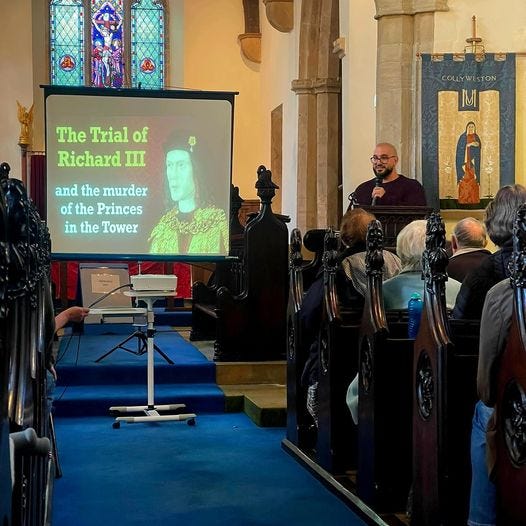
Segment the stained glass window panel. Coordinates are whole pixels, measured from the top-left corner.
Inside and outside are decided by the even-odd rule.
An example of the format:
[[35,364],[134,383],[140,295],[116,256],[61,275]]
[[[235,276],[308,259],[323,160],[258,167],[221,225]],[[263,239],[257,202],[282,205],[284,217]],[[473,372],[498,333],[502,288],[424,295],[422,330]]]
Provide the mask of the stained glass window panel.
[[98,87],[110,87],[119,88],[123,86],[124,74],[123,51],[123,21],[124,13],[122,0],[105,1],[101,0],[91,0],[91,34],[92,38],[91,47],[91,85]]
[[164,7],[155,0],[140,0],[132,4],[131,13],[131,80],[132,86],[148,89],[161,89],[164,85],[164,42],[165,38],[164,23]]
[[78,86],[84,84],[84,61],[83,57],[84,47],[84,11],[82,5],[82,0],[53,0],[50,4],[50,56],[51,76],[50,83],[56,85]]

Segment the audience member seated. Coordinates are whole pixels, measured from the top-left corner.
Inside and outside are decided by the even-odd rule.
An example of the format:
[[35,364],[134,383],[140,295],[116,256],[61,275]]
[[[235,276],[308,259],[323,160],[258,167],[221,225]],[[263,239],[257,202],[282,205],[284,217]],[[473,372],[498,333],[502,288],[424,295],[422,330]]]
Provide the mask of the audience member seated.
[[462,282],[468,273],[480,265],[485,258],[491,254],[490,250],[485,249],[487,242],[486,228],[482,222],[472,217],[468,217],[461,220],[455,225],[451,240],[451,247],[452,253],[447,268],[447,272],[450,277],[460,282]]
[[[369,223],[375,219],[373,215],[359,208],[355,208],[346,212],[342,219],[340,227],[340,242],[342,250],[339,258],[341,263],[336,276],[336,287],[340,306],[359,310],[363,309],[365,291],[366,287],[365,262],[365,242]],[[309,355],[302,376],[302,384],[307,387],[308,393],[307,403],[309,411],[315,420],[316,394],[319,374],[318,365],[318,331],[320,326],[323,295],[323,266],[305,295],[300,312],[301,331],[304,336],[304,341],[309,347]],[[398,257],[390,252],[384,252],[384,279],[392,277],[400,271],[401,265]]]
[[494,286],[487,293],[483,308],[480,327],[479,359],[477,377],[477,388],[480,399],[476,404],[472,425],[471,449],[472,479],[468,525],[475,526],[482,524],[490,526],[496,524],[496,489],[490,478],[491,471],[494,466],[494,445],[491,440],[486,441],[487,432],[491,438],[496,424],[493,407],[496,401],[496,371],[500,357],[505,349],[507,337],[509,333],[513,309],[513,290],[509,279],[505,279]]
[[[426,234],[427,220],[415,220],[408,224],[399,232],[396,242],[396,250],[402,265],[402,269],[399,274],[383,282],[382,289],[385,310],[402,310],[407,309],[409,300],[413,293],[417,292],[424,298],[424,281],[422,275],[422,257],[426,244]],[[346,402],[355,424],[358,424],[358,415],[359,375],[357,374],[349,386],[347,391]],[[450,277],[446,283],[446,304],[449,309],[453,307],[457,293],[460,289],[460,283]],[[388,252],[384,251],[384,257]]]
[[[383,283],[383,294],[385,310],[406,309],[411,295],[416,292],[424,298],[424,282],[422,276],[422,255],[425,249],[427,220],[416,220],[405,226],[397,236],[396,249],[403,268],[399,274]],[[453,308],[456,297],[460,289],[460,283],[450,277],[446,283],[446,304],[449,309]]]
[[512,253],[512,230],[517,210],[521,204],[526,203],[526,188],[518,184],[501,187],[495,197],[486,207],[484,221],[489,237],[493,243],[499,247],[498,251],[486,257],[478,267],[467,275],[463,282],[452,313],[452,318],[465,319],[480,319],[485,298],[487,293],[493,286],[509,276],[508,263]]

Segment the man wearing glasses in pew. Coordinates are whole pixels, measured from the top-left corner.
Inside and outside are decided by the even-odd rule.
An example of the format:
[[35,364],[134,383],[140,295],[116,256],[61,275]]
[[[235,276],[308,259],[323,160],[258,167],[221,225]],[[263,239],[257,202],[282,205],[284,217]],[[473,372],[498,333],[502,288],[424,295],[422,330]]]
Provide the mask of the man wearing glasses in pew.
[[376,205],[391,206],[427,206],[424,187],[416,180],[397,173],[398,158],[396,149],[391,143],[378,143],[370,160],[373,168],[374,178],[359,185],[353,194],[354,201],[359,205],[372,206]]

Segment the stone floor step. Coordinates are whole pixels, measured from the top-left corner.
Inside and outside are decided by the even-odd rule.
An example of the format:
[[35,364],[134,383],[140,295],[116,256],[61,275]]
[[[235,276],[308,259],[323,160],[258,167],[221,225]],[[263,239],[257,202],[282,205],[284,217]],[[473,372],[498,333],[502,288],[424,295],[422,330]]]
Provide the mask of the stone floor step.
[[239,411],[243,411],[258,425],[262,427],[284,427],[286,424],[286,386],[283,384],[238,384],[234,385],[219,385],[225,395],[226,403],[226,410],[234,412]]

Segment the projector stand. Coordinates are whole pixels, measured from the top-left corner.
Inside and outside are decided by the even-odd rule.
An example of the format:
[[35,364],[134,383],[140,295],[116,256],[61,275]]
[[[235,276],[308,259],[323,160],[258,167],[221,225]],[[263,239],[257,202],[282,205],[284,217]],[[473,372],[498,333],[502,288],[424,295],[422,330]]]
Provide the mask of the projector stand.
[[[147,352],[147,335],[142,330],[138,329],[137,330],[112,348],[107,352],[95,360],[95,363],[98,363],[117,350],[120,349],[137,356],[141,356]],[[171,365],[175,363],[154,343],[154,350],[158,352],[162,356],[165,361]],[[124,346],[135,337],[137,338],[137,350],[135,351]]]
[[186,407],[185,404],[179,404],[155,405],[154,400],[154,353],[155,349],[154,338],[154,316],[153,305],[157,300],[167,296],[174,296],[176,292],[170,291],[138,291],[130,290],[123,293],[147,304],[147,319],[148,325],[146,334],[147,338],[147,405],[137,406],[114,406],[109,408],[110,414],[129,413],[139,413],[143,412],[145,416],[120,416],[116,418],[113,424],[113,428],[120,428],[120,422],[135,423],[140,422],[163,421],[187,421],[188,425],[195,425],[195,420],[196,416],[194,413],[178,414],[159,414],[159,411],[174,411]]

